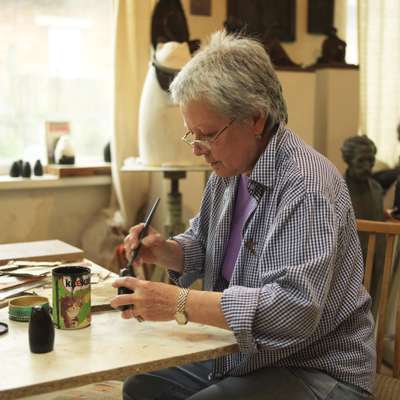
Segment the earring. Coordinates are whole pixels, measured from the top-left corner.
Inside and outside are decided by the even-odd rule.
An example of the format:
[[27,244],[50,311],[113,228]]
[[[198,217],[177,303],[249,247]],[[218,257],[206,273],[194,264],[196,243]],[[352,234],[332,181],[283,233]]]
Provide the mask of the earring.
[[260,133],[255,135],[256,139],[257,140],[261,140],[263,135],[261,134],[263,133]]

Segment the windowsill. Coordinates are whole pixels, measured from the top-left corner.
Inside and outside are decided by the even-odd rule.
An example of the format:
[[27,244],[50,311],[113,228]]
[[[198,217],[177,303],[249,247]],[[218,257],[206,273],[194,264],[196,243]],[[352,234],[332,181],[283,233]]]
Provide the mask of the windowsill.
[[14,178],[7,176],[0,176],[0,190],[36,189],[58,188],[88,186],[94,186],[111,185],[112,180],[110,175],[105,175],[73,177],[61,178],[57,176],[49,174],[46,174],[41,177],[32,176],[31,178]]

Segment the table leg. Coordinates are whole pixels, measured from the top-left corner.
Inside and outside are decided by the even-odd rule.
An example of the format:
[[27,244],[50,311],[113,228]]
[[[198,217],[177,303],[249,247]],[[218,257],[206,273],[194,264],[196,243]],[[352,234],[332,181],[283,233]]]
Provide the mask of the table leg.
[[164,177],[171,180],[171,190],[167,197],[167,219],[166,223],[164,227],[166,238],[180,233],[185,230],[186,224],[182,220],[182,195],[179,191],[179,179],[186,178],[186,171],[164,171]]

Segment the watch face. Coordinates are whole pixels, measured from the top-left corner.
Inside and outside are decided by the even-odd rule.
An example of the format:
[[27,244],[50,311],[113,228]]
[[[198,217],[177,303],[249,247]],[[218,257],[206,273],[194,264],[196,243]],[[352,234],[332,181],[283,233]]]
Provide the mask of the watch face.
[[178,312],[175,314],[175,318],[178,324],[184,325],[185,324],[188,322],[186,314],[183,312]]

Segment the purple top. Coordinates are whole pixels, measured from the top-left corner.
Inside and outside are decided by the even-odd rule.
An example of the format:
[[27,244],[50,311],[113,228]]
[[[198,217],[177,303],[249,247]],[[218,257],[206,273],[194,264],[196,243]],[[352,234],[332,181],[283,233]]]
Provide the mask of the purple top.
[[236,261],[242,242],[242,230],[248,218],[256,207],[257,203],[255,199],[250,195],[247,188],[249,179],[247,175],[241,175],[241,178],[239,182],[239,186],[237,191],[229,239],[224,258],[222,273],[224,278],[229,282],[231,278]]

